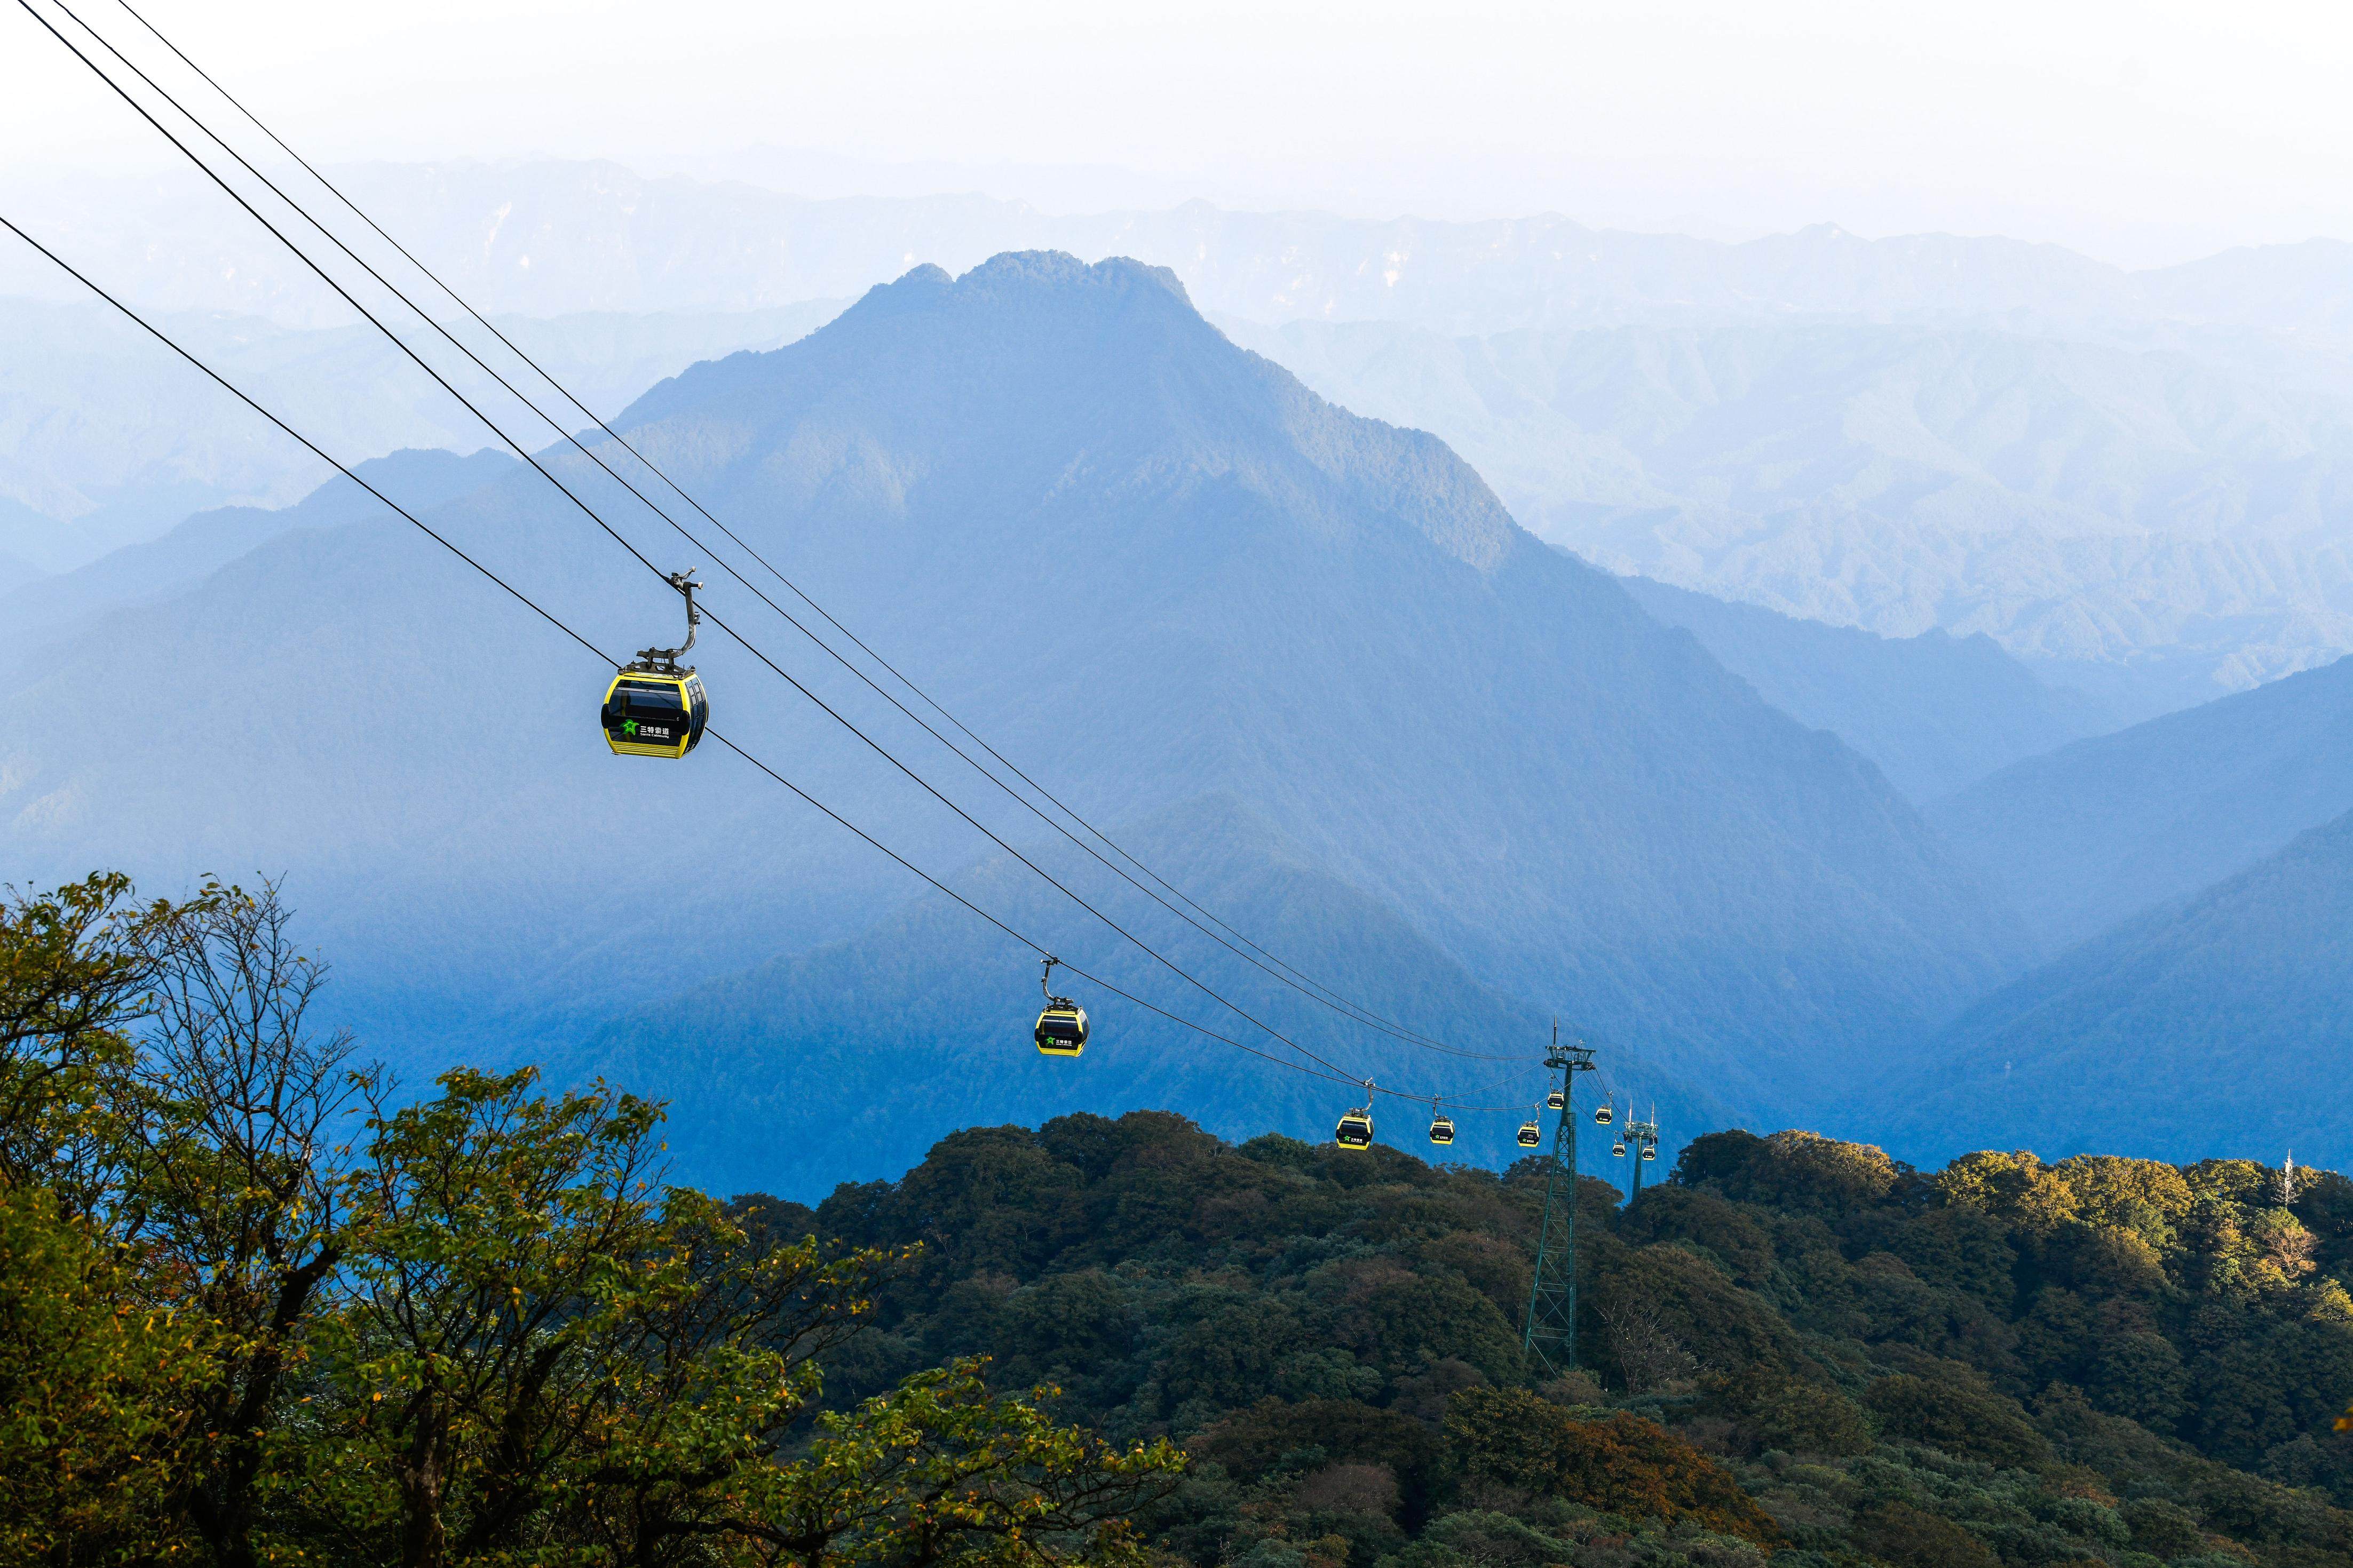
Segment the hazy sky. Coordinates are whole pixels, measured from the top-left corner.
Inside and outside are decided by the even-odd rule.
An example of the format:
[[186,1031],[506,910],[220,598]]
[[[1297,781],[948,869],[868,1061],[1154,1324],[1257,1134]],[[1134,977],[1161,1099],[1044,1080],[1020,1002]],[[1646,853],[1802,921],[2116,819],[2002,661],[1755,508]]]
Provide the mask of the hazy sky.
[[[814,195],[976,188],[1067,209],[1205,197],[1233,204],[1469,217],[1557,209],[1587,220],[1742,237],[1829,219],[1867,235],[1938,229],[2054,240],[2133,265],[2169,261],[2233,245],[2353,234],[2353,12],[2339,5],[2018,3],[1458,4],[970,0],[778,5],[711,0],[404,0],[397,5],[321,5],[311,0],[154,0],[148,15],[305,148],[336,160],[543,153],[611,156],[644,168],[748,175]],[[14,5],[0,23],[0,140],[11,180],[136,164],[154,155],[146,132]],[[127,44],[136,26],[111,0],[75,0],[76,11]]]

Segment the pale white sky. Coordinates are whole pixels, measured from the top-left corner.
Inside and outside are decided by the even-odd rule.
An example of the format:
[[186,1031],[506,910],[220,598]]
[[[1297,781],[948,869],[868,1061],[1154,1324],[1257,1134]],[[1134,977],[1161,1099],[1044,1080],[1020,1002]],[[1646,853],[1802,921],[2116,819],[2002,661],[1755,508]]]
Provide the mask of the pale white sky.
[[[2353,234],[2353,8],[2338,5],[1982,0],[1938,6],[1834,0],[1525,5],[1491,0],[876,0],[824,5],[701,0],[406,0],[388,5],[323,5],[306,0],[152,0],[149,16],[305,150],[331,160],[601,154],[647,169],[746,174],[812,195],[976,188],[1063,209],[1167,203],[1193,194],[1232,205],[1316,206],[1356,214],[1487,217],[1555,209],[1588,221],[1740,237],[1830,220],[1868,236],[1931,229],[2053,240],[2130,265],[2163,264],[2228,246]],[[16,5],[0,17],[0,173],[11,184],[161,163],[148,133]],[[110,0],[71,3],[126,47],[137,29]]]

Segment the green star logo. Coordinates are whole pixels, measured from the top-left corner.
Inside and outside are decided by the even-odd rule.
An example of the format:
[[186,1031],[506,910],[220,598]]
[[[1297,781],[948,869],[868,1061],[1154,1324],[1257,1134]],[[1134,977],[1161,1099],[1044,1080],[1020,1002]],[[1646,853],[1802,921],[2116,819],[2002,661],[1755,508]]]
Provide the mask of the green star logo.
[[638,731],[638,722],[633,720],[626,720],[622,727],[625,735],[634,737]]

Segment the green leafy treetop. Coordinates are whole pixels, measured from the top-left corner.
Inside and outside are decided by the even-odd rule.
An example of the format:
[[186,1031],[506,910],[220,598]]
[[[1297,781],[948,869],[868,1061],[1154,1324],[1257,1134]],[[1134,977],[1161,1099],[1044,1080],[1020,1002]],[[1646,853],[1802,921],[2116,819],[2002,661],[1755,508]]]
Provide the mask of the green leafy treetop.
[[862,1327],[876,1281],[905,1264],[904,1251],[788,1240],[661,1176],[659,1108],[606,1087],[550,1097],[531,1072],[445,1074],[433,1096],[401,1104],[382,1075],[348,1067],[351,1043],[305,1024],[322,972],[291,947],[278,892],[212,885],[184,905],[135,905],[121,879],[96,879],[47,896],[16,896],[0,924],[0,1553],[12,1562],[811,1564],[1118,1563],[1140,1555],[1126,1517],[1173,1485],[1183,1457],[1166,1442],[1114,1444],[1048,1418],[1039,1401],[991,1393],[971,1358],[919,1371],[847,1410],[823,1411],[820,1360]]

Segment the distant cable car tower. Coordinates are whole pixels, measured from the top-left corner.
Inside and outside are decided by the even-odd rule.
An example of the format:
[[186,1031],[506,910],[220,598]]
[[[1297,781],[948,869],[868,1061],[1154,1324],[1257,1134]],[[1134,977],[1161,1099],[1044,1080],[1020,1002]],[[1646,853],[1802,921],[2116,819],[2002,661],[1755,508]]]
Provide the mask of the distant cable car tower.
[[1524,1353],[1532,1355],[1556,1376],[1577,1367],[1576,1193],[1576,1115],[1573,1092],[1576,1073],[1594,1070],[1593,1050],[1578,1042],[1562,1046],[1556,1019],[1545,1065],[1562,1075],[1556,1097],[1547,1099],[1557,1110],[1529,1305],[1524,1331]]
[[1659,1131],[1654,1106],[1649,1121],[1628,1121],[1622,1139],[1635,1156],[1631,1163],[1629,1205],[1641,1191],[1644,1164],[1656,1160]]

